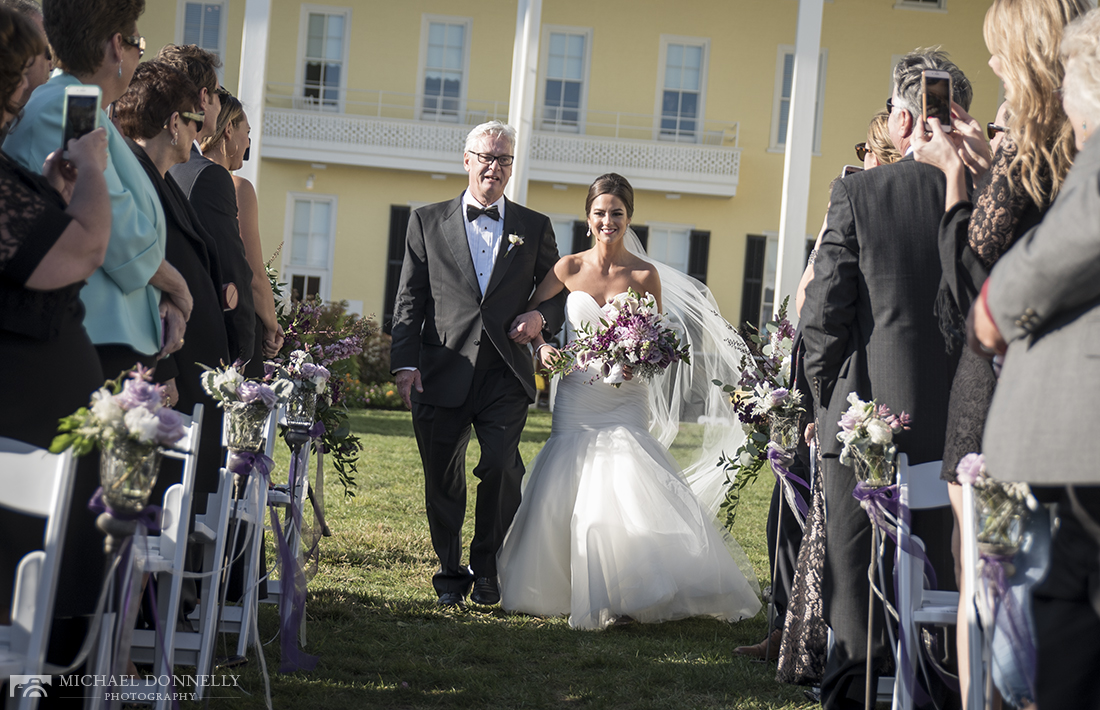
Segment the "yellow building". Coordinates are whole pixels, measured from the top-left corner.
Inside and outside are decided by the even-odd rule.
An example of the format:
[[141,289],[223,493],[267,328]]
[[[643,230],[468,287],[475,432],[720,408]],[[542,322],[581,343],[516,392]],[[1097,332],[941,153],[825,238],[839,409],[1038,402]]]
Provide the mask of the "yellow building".
[[[391,310],[409,209],[455,197],[467,186],[460,160],[468,127],[493,117],[507,121],[517,20],[515,0],[349,0],[332,6],[284,0],[150,0],[139,26],[153,50],[168,42],[198,42],[224,58],[223,83],[245,100],[256,142],[262,105],[262,132],[249,169],[258,182],[263,246],[268,255],[284,244],[276,265],[297,290],[351,303],[351,309],[383,319]],[[534,116],[526,204],[552,217],[562,252],[587,243],[575,226],[583,216],[587,184],[608,170],[623,173],[637,188],[635,222],[653,255],[707,281],[729,321],[757,320],[771,308],[783,181],[787,112],[799,1],[793,0],[547,0],[541,3]],[[824,0],[806,237],[814,237],[826,209],[829,184],[845,164],[857,163],[852,146],[865,138],[867,122],[890,94],[892,63],[913,48],[940,45],[975,84],[972,114],[983,122],[993,120],[1001,92],[981,36],[986,0]],[[238,86],[243,73],[263,67],[263,86]],[[266,53],[241,47],[266,36]]]

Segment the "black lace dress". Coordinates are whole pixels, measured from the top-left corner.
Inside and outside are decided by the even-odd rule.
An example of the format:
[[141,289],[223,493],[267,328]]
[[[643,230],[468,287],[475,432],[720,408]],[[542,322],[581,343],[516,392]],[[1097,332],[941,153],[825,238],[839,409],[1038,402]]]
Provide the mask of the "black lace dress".
[[995,262],[1029,229],[1040,222],[1044,212],[1019,184],[1009,184],[1010,165],[1017,152],[1016,146],[1007,135],[1000,146],[989,171],[975,184],[973,202],[959,202],[946,213],[941,224],[940,241],[943,274],[937,306],[941,327],[950,348],[961,348],[961,356],[951,389],[941,479],[956,481],[955,469],[959,460],[968,453],[980,453],[983,430],[996,381],[991,362],[968,350],[965,337],[965,318]]
[[[71,221],[62,198],[41,176],[30,173],[0,152],[0,363],[0,436],[20,440],[45,449],[50,445],[60,418],[87,404],[93,391],[104,383],[98,356],[83,327],[84,308],[79,298],[82,282],[47,292],[29,289],[24,285]],[[86,590],[97,588],[102,566],[102,539],[94,527],[94,516],[84,505],[98,485],[98,470],[93,457],[85,457],[78,468],[67,532],[57,604],[60,616],[90,612],[95,600]],[[3,509],[0,524],[0,579],[8,579],[24,553],[41,547],[44,529],[41,520]],[[11,585],[0,583],[0,610],[10,610]],[[82,548],[73,553],[72,542]]]

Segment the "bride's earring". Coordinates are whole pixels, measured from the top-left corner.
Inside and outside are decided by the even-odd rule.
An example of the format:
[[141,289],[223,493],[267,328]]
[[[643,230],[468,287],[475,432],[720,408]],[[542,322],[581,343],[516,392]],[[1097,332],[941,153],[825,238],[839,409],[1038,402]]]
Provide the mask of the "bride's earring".
[[587,231],[587,236],[590,237],[592,236],[592,231],[590,225]]

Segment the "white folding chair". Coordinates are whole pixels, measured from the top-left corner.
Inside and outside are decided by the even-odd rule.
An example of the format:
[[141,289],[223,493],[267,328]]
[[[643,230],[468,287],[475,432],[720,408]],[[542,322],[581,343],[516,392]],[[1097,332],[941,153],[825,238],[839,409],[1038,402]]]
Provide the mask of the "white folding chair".
[[[60,567],[61,549],[65,534],[76,464],[70,451],[57,455],[12,439],[0,438],[0,507],[47,519],[42,549],[31,552],[21,559],[16,573],[10,625],[0,627],[0,675],[14,682],[13,675],[42,676],[52,620]],[[47,691],[39,686],[29,684],[9,689],[6,707],[11,709],[32,710],[37,707],[39,697]]]
[[[135,662],[150,663],[154,666],[155,680],[172,678],[176,655],[177,622],[181,601],[188,535],[202,425],[203,404],[196,404],[190,417],[184,416],[185,435],[176,445],[175,449],[164,449],[163,456],[183,461],[181,482],[168,487],[163,499],[160,534],[147,536],[143,545],[135,539],[134,563],[143,573],[157,575],[157,603],[155,628],[151,630],[135,630],[132,641],[131,657]],[[158,708],[170,707],[171,686],[154,682],[141,689],[143,695],[156,694],[160,699],[156,704]]]
[[[913,694],[916,682],[920,626],[924,624],[945,626],[955,624],[959,602],[959,593],[924,589],[924,562],[905,550],[918,546],[923,550],[925,544],[914,534],[905,520],[898,523],[898,542],[895,561],[898,580],[898,597],[896,601],[899,618],[899,631],[904,630],[903,639],[899,639],[896,654],[898,668],[892,703],[893,710],[910,710],[913,706]],[[901,503],[911,511],[945,507],[950,505],[947,483],[941,479],[942,461],[934,461],[910,467],[906,453],[901,453],[898,464],[898,493]],[[909,663],[906,669],[901,662],[903,640]]]
[[[970,710],[985,710],[986,670],[991,668],[991,650],[988,642],[992,640],[984,634],[980,623],[977,602],[978,566],[979,560],[977,538],[977,517],[975,512],[973,485],[964,482],[962,500],[963,516],[960,526],[961,531],[962,563],[964,579],[964,594],[962,602],[966,611],[970,676],[966,707]],[[964,659],[959,659],[960,665]]]

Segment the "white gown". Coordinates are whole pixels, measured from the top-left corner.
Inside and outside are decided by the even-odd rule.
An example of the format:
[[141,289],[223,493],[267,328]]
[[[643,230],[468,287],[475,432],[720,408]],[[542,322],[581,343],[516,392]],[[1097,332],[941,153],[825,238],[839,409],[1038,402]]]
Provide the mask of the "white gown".
[[[666,448],[650,434],[647,383],[636,378],[616,388],[598,381],[590,384],[594,369],[565,376],[558,387],[550,437],[531,465],[518,512],[499,553],[498,566],[503,609],[539,615],[569,615],[573,628],[603,628],[623,615],[641,622],[655,622],[704,615],[732,621],[756,615],[761,606],[755,590],[735,563],[712,519],[686,484],[679,467]],[[584,292],[571,292],[567,301],[567,317],[575,329],[583,322],[598,322],[601,310],[592,296]]]

